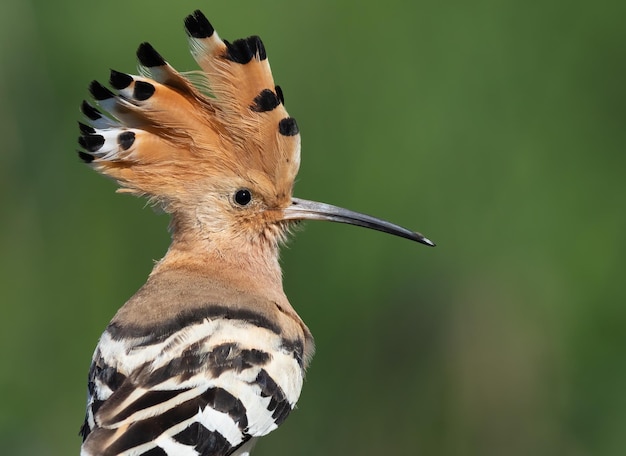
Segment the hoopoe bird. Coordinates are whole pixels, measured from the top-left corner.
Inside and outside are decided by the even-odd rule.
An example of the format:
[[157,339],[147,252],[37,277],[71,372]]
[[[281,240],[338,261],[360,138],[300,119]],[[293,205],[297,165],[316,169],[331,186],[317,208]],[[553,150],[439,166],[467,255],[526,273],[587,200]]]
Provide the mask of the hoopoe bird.
[[171,214],[171,244],[165,256],[155,266],[146,283],[117,312],[99,340],[89,372],[87,413],[82,429],[81,456],[144,455],[211,456],[248,455],[257,439],[277,428],[292,411],[300,395],[304,374],[314,351],[312,334],[285,297],[278,257],[279,246],[295,223],[306,219],[334,221],[371,228],[433,246],[425,236],[379,219],[333,206],[291,197],[300,162],[300,137],[297,123],[285,110],[282,90],[274,83],[263,42],[255,36],[231,42],[221,40],[202,12],[196,11],[184,20],[193,55],[203,72],[187,76],[176,71],[148,42],[139,46],[140,75],[135,76],[111,70],[110,83],[115,93],[94,80],[89,89],[98,107],[83,101],[79,157],[94,169],[118,182],[121,192],[145,196]]

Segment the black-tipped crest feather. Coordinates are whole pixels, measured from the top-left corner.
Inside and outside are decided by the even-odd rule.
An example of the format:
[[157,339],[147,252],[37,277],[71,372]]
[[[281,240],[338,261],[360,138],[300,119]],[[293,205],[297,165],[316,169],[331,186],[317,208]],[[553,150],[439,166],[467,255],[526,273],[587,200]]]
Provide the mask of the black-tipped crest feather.
[[215,30],[211,24],[208,20],[200,10],[196,10],[193,14],[186,17],[184,22],[185,24],[185,28],[189,36],[199,39],[208,38],[212,36]]
[[89,86],[89,90],[93,97],[98,101],[106,100],[115,96],[110,90],[105,87],[100,83],[94,79]]
[[166,64],[165,60],[154,48],[150,43],[144,42],[138,47],[136,55],[140,63],[148,68],[162,66]]

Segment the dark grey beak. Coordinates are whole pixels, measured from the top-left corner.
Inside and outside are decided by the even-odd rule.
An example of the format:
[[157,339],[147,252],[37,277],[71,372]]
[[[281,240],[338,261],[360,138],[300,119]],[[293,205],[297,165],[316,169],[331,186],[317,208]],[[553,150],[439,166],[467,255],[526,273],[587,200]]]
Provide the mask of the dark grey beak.
[[338,207],[328,204],[296,198],[292,198],[292,205],[284,210],[284,220],[323,220],[359,226],[376,230],[408,239],[430,246],[435,246],[435,244],[420,233],[411,231],[402,227],[377,218]]

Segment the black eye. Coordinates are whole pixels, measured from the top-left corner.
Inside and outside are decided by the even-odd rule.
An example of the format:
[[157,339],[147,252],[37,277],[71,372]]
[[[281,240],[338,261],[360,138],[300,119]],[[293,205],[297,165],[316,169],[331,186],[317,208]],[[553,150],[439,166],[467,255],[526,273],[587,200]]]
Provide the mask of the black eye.
[[252,198],[251,192],[247,189],[241,189],[237,190],[234,196],[234,200],[237,204],[241,206],[245,206],[250,203],[250,202]]

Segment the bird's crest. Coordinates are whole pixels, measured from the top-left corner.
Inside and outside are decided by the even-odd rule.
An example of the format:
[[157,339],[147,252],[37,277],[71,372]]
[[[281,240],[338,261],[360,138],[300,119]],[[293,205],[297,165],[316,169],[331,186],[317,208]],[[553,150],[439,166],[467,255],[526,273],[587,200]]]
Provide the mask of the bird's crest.
[[211,24],[199,10],[184,20],[194,58],[202,69],[200,82],[179,73],[148,43],[141,44],[137,52],[141,76],[130,75],[112,70],[110,80],[114,93],[96,81],[92,82],[90,91],[98,107],[83,101],[82,110],[89,122],[80,124],[80,157],[98,171],[116,180],[121,186],[120,191],[144,195],[162,204],[168,212],[176,212],[184,206],[196,204],[203,191],[208,188],[215,189],[238,182],[247,187],[251,183],[278,200],[290,198],[300,159],[300,137],[296,121],[287,114],[281,88],[275,85],[262,41],[256,36],[230,42],[221,40]]

